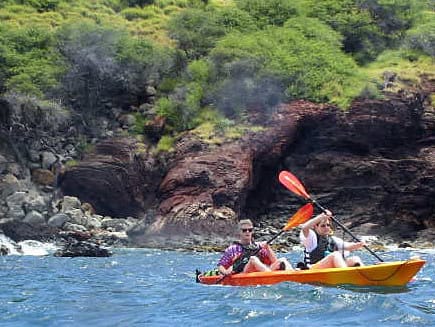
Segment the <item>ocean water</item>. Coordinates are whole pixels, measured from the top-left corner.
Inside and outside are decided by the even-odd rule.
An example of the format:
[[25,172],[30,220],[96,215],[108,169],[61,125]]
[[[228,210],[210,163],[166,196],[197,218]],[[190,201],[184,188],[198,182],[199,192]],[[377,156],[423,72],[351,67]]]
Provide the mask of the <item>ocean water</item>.
[[[195,268],[206,270],[211,269],[220,256],[216,253],[198,253],[141,249],[118,249],[110,258],[59,258],[48,255],[15,255],[0,257],[0,326],[216,326],[225,325],[260,326],[435,326],[435,250],[396,250],[380,254],[386,261],[407,259],[411,256],[417,255],[428,261],[413,281],[403,288],[332,287],[291,283],[254,287],[208,286],[195,283]],[[284,255],[293,262],[298,262],[302,254],[297,251]],[[376,262],[368,253],[360,252],[366,262]]]

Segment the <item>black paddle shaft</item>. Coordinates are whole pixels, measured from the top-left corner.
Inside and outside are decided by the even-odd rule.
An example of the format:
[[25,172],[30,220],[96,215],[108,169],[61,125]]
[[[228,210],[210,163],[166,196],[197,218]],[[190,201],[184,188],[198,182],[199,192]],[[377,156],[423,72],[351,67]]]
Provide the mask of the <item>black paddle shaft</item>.
[[[355,241],[360,242],[361,242],[349,229],[340,222],[333,216],[332,215],[332,220],[338,225],[354,239]],[[381,262],[383,262],[385,261],[381,258],[373,251],[366,245],[364,245],[364,248],[370,252],[373,255]],[[314,200],[310,200],[321,210],[325,213],[327,212],[326,208],[325,208],[316,201]]]

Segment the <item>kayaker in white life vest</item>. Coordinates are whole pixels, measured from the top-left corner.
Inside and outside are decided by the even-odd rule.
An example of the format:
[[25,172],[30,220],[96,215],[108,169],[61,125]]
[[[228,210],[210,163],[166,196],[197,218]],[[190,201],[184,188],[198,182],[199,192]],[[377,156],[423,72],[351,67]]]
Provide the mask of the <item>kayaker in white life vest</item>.
[[347,242],[340,238],[332,236],[333,232],[331,221],[332,214],[328,209],[327,212],[320,214],[312,219],[301,225],[300,240],[305,249],[304,263],[309,269],[324,268],[337,268],[359,266],[364,265],[358,256],[347,257],[350,251],[358,250],[364,246],[365,242]]
[[251,220],[247,219],[239,221],[238,228],[240,237],[238,242],[236,242],[227,248],[218,263],[218,269],[221,274],[226,275],[242,272],[248,272],[280,270],[293,270],[291,264],[284,258],[277,258],[275,253],[271,247],[265,242],[254,242],[253,237],[253,224]]

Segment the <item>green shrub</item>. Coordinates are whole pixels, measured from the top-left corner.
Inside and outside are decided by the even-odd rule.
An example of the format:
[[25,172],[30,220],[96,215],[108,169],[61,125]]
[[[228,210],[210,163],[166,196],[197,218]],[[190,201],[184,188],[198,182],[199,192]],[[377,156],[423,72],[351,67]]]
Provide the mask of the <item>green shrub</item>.
[[64,72],[65,67],[60,55],[55,47],[56,43],[52,30],[44,26],[24,27],[9,26],[5,24],[0,26],[0,40],[3,44],[0,48],[0,61],[2,65],[0,81],[3,80],[3,88],[10,91],[40,96],[48,92],[58,85],[59,76]]
[[210,63],[204,60],[195,60],[197,61],[193,61],[188,65],[187,70],[188,75],[190,80],[195,81],[202,83],[206,83],[210,78],[211,72],[211,68]]
[[[328,101],[341,102],[335,99],[350,96],[346,90],[349,86],[347,81],[352,80],[353,88],[357,88],[359,84],[355,85],[357,67],[351,58],[343,54],[337,44],[330,44],[325,41],[321,34],[315,37],[307,38],[298,31],[290,28],[273,27],[266,30],[247,34],[233,33],[222,39],[211,53],[211,57],[216,66],[219,77],[226,80],[226,85],[230,84],[223,93],[219,92],[215,97],[216,101],[223,98],[228,97],[228,92],[242,100],[258,95],[255,99],[267,107],[267,102],[278,102],[277,97],[285,90],[288,99],[295,98],[302,98],[320,102]],[[240,63],[245,68],[247,64],[252,68],[240,69]],[[266,103],[263,99],[269,99]],[[333,81],[335,86],[331,87]]]
[[427,23],[420,25],[406,32],[406,36],[404,41],[404,45],[407,49],[419,51],[432,57],[435,57],[435,20]]
[[52,11],[56,10],[57,7],[60,1],[61,0],[21,0],[20,2],[24,5],[32,7],[36,9],[40,12],[48,11]]
[[217,40],[225,34],[225,30],[223,26],[218,25],[211,12],[197,9],[187,9],[172,17],[168,24],[168,30],[169,36],[177,42],[178,48],[184,51],[189,59],[197,59],[208,54],[208,53],[214,46]]
[[156,147],[157,151],[162,152],[167,152],[173,150],[173,147],[175,139],[172,137],[167,135],[163,135],[165,136],[162,136],[158,143]]
[[294,17],[298,14],[298,7],[295,3],[295,1],[289,0],[236,0],[236,4],[241,10],[245,11],[253,17],[257,25],[261,28],[263,28],[269,25],[282,26],[289,18]]
[[181,115],[178,109],[179,109],[175,101],[168,98],[160,98],[156,103],[155,107],[156,109],[156,113],[161,116],[165,117],[167,120],[167,124],[174,127],[176,129],[182,129]]
[[145,19],[150,19],[156,17],[157,17],[162,14],[162,12],[158,7],[154,6],[147,6],[149,7],[141,8],[127,8],[121,11],[121,15],[127,19],[128,20]]

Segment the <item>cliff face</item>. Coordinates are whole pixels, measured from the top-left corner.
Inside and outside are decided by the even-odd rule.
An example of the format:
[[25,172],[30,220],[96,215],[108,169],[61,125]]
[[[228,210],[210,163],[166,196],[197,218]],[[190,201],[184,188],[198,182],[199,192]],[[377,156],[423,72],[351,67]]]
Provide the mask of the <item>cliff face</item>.
[[430,241],[434,240],[435,152],[435,117],[433,109],[425,109],[419,96],[378,101],[356,102],[349,112],[344,113],[334,108],[323,107],[302,101],[281,105],[270,117],[259,117],[265,127],[263,131],[249,133],[236,142],[211,147],[189,134],[179,139],[175,151],[164,165],[149,154],[137,156],[137,146],[131,146],[131,140],[119,140],[117,144],[107,142],[95,152],[101,156],[95,156],[66,171],[61,184],[64,193],[75,195],[92,204],[98,211],[116,216],[134,215],[141,216],[150,208],[155,209],[155,215],[146,217],[143,226],[130,234],[137,243],[144,244],[160,235],[165,240],[189,235],[213,239],[230,235],[238,218],[248,217],[260,223],[266,216],[287,219],[302,203],[279,185],[277,177],[280,170],[290,170],[303,181],[312,196],[335,213],[352,230],[366,234],[389,234],[397,238],[421,238]]
[[[361,234],[378,235],[387,235],[397,240],[409,239],[434,240],[434,218],[435,172],[434,119],[433,112],[424,110],[420,97],[410,99],[394,99],[387,101],[372,101],[356,102],[348,113],[344,113],[328,110],[305,118],[300,127],[300,132],[296,140],[283,151],[281,167],[291,171],[303,181],[312,196],[336,214],[338,218],[354,231]],[[280,186],[275,182],[270,182],[270,189],[276,190],[268,202],[276,204],[272,208],[285,208],[290,196],[289,192],[280,190]],[[248,204],[254,208],[259,199],[264,198],[262,193],[256,192]]]

